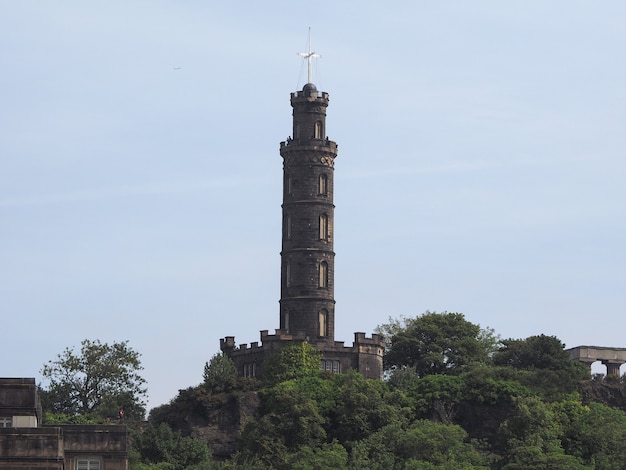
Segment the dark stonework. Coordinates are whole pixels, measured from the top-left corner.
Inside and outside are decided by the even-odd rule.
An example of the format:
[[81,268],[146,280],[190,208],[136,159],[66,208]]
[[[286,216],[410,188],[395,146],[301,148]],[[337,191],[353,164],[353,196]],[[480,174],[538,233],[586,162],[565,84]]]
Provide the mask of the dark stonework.
[[76,468],[76,460],[82,458],[96,459],[100,461],[102,470],[126,470],[128,461],[127,456],[127,434],[126,425],[63,425],[41,426],[41,407],[34,378],[0,378],[0,418],[11,421],[10,427],[0,427],[0,470],[30,469],[59,470]]
[[261,341],[237,346],[233,336],[222,338],[220,346],[222,351],[233,360],[241,376],[262,377],[264,359],[290,341],[307,341],[323,353],[321,368],[336,372],[345,372],[350,369],[357,370],[368,378],[381,379],[384,342],[376,335],[366,338],[364,333],[355,333],[354,346],[348,347],[334,339],[335,319],[334,278],[334,160],[337,155],[337,144],[326,137],[326,111],[329,101],[328,93],[317,91],[315,85],[308,83],[302,91],[291,94],[291,105],[293,109],[293,136],[280,144],[280,153],[283,159],[283,181],[281,275],[281,289],[279,327],[273,336],[261,330]]

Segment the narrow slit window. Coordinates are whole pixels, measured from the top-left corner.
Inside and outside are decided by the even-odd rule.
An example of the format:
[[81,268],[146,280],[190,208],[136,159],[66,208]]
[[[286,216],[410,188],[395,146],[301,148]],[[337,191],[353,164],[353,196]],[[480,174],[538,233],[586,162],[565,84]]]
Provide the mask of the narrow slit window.
[[318,327],[319,329],[318,336],[323,337],[327,337],[328,335],[328,312],[326,309],[322,309],[319,313]]
[[322,173],[319,177],[319,194],[323,195],[327,195],[328,191],[327,182],[327,175]]
[[283,327],[282,329],[288,332],[289,332],[289,311],[285,311],[283,317]]
[[314,125],[314,138],[317,139],[322,139],[323,132],[322,131],[322,125],[321,121],[316,121]]
[[328,238],[328,216],[325,214],[321,214],[319,220],[319,239],[322,240],[327,240]]
[[322,288],[327,288],[328,286],[328,264],[326,261],[322,261],[319,266],[319,287]]
[[283,226],[284,224],[283,230],[284,228],[284,237],[286,240],[291,239],[291,218],[290,214],[286,214],[284,217]]

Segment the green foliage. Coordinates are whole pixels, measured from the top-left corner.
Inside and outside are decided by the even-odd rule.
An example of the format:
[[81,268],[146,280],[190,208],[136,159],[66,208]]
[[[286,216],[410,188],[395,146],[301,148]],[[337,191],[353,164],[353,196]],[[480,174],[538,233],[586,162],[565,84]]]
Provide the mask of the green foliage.
[[[547,452],[536,446],[525,446],[521,445],[510,450],[504,459],[497,464],[496,469],[501,470],[592,470],[600,467],[587,466],[578,459],[570,455],[567,455],[562,452],[551,450]],[[617,469],[622,467],[613,467]]]
[[373,470],[382,469],[455,469],[463,470],[478,469],[487,469],[485,457],[471,444],[467,442],[467,434],[460,426],[439,424],[424,420],[415,422],[407,428],[397,423],[390,424],[356,444],[353,450],[350,463],[352,468],[365,468]]
[[315,448],[327,438],[323,426],[324,418],[320,415],[316,402],[309,397],[306,392],[296,387],[280,385],[264,390],[262,394],[262,412],[260,417],[249,420],[243,430],[240,444],[242,449],[242,454],[248,459],[257,458],[267,465],[285,461],[289,452],[293,453],[306,446]]
[[287,456],[285,464],[280,467],[291,470],[340,470],[347,469],[348,458],[348,454],[345,448],[340,444],[335,441],[331,443],[322,445],[316,448],[305,446],[298,450],[298,451]]
[[102,423],[102,419],[98,417],[89,416],[85,415],[70,415],[62,413],[57,413],[46,411],[44,411],[43,416],[43,422],[48,425],[61,424],[98,424]]
[[231,359],[222,353],[217,353],[205,364],[203,376],[204,385],[211,393],[221,392],[233,388],[233,382],[235,382],[237,378],[237,371],[235,365]]
[[[152,466],[156,465],[158,468],[176,470],[210,468],[211,460],[211,454],[205,442],[200,440],[182,436],[179,432],[175,432],[167,425],[163,423],[157,426],[148,426],[143,433],[134,436],[134,447],[140,454],[140,464]],[[141,468],[141,465],[136,465],[136,468]]]
[[263,377],[267,384],[275,384],[291,379],[319,375],[322,356],[321,352],[307,342],[293,342],[285,346],[268,358],[264,365],[263,372]]
[[460,402],[464,395],[465,389],[465,384],[462,378],[457,376],[433,375],[417,380],[411,388],[411,396],[414,397],[414,405],[417,417],[428,418],[435,417],[443,423],[452,423],[453,417],[453,411],[456,405]]
[[[388,382],[367,379],[353,371],[343,374],[320,373],[320,353],[306,342],[284,346],[264,366],[264,383],[235,378],[225,357],[216,354],[205,367],[205,384],[179,391],[178,397],[168,404],[153,409],[149,419],[153,426],[137,441],[143,446],[133,453],[131,469],[280,469],[380,469],[461,470],[482,469],[505,470],[538,469],[572,470],[625,468],[626,413],[594,403],[584,404],[576,391],[580,379],[589,375],[585,366],[570,360],[558,339],[542,335],[524,340],[501,340],[491,329],[483,329],[466,321],[461,313],[427,313],[419,318],[392,320],[378,330],[390,338],[386,359]],[[219,425],[236,426],[244,413],[249,417],[240,436],[240,451],[226,461],[210,464],[192,443],[184,444],[181,436],[153,425],[165,422],[189,436],[195,425],[215,424],[215,411],[223,409]],[[622,384],[594,383],[591,391],[582,388],[586,401],[600,388],[605,394],[626,393]],[[252,388],[259,393],[241,393]],[[232,423],[222,420],[232,416]],[[62,416],[50,419],[73,419]]]
[[346,447],[350,448],[353,442],[363,439],[373,432],[394,421],[402,420],[402,414],[400,410],[387,400],[390,396],[396,398],[389,390],[387,384],[381,381],[366,379],[359,373],[352,371],[339,375],[334,380],[336,391],[334,408],[329,412],[327,430],[330,437],[336,439]]
[[554,336],[538,335],[522,340],[508,339],[502,341],[502,347],[494,354],[493,361],[495,365],[508,366],[519,369],[531,370],[535,369],[558,370],[566,369],[570,367],[572,362],[568,354],[564,349],[564,345],[559,339]]
[[597,469],[610,469],[623,468],[626,457],[626,449],[623,444],[626,440],[626,413],[599,403],[591,403],[584,405],[577,400],[570,399],[554,404],[553,408],[560,418],[561,425],[564,430],[562,440],[563,446],[567,453],[577,457]]
[[396,323],[381,326],[378,330],[387,334],[393,334],[390,339],[390,345],[387,350],[384,359],[385,369],[390,370],[405,368],[413,368],[420,377],[432,374],[454,374],[459,373],[469,365],[487,362],[489,352],[485,345],[491,343],[486,338],[485,333],[481,333],[480,326],[467,321],[462,313],[441,313],[427,312],[421,316],[413,319],[403,319],[404,325]]
[[464,398],[477,404],[483,404],[494,405],[500,403],[512,401],[514,398],[528,396],[531,394],[530,390],[518,380],[518,375],[516,371],[501,367],[480,366],[472,369],[462,375],[465,385]]
[[508,367],[518,370],[517,380],[537,393],[543,398],[549,400],[558,400],[578,389],[580,381],[589,377],[588,367],[580,362],[571,360],[562,343],[559,339],[553,336],[538,335],[530,337],[524,340],[516,340],[510,339],[502,341],[503,345],[493,356],[494,365]]
[[53,360],[44,365],[41,372],[48,386],[41,389],[41,395],[44,408],[56,413],[63,413],[71,416],[78,415],[91,415],[117,417],[119,410],[123,410],[126,418],[142,419],[145,413],[145,404],[143,400],[146,394],[145,381],[138,373],[142,368],[139,353],[130,348],[127,341],[109,345],[98,341],[83,340],[78,354],[72,349],[67,348]]

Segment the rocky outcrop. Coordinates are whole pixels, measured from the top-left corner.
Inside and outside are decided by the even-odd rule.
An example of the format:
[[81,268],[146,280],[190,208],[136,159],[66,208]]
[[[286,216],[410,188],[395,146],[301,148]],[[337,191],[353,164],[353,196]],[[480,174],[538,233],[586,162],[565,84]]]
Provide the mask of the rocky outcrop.
[[614,408],[626,411],[626,384],[622,383],[618,380],[609,378],[604,380],[589,380],[581,382],[581,394],[583,402],[598,402]]
[[258,393],[253,391],[210,394],[201,387],[179,390],[179,396],[169,404],[157,408],[151,412],[150,420],[156,424],[164,422],[184,435],[202,439],[207,442],[214,456],[220,458],[225,458],[236,452],[243,427],[248,419],[257,415],[260,404]]

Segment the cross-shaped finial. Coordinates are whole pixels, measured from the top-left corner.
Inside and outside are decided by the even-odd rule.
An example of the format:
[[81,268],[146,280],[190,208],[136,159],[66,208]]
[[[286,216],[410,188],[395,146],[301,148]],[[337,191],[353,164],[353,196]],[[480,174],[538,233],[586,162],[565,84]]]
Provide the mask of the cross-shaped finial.
[[321,58],[321,55],[311,51],[311,29],[309,26],[308,33],[308,52],[301,52],[297,54],[307,59],[308,65],[308,83],[312,83],[312,58]]

